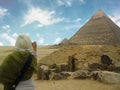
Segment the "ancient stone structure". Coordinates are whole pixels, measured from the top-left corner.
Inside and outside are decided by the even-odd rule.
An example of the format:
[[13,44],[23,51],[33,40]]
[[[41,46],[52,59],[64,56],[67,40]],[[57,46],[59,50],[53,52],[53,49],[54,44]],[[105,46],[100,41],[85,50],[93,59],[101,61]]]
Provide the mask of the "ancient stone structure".
[[117,45],[115,44],[120,45],[120,29],[106,14],[101,10],[100,10],[96,12],[85,25],[80,28],[76,33],[76,34],[71,37],[69,41],[71,42],[69,43],[73,43],[79,45]]
[[101,63],[103,64],[107,64],[108,65],[112,64],[112,61],[108,55],[102,55],[101,58]]
[[68,39],[66,38],[60,43],[58,44],[61,45],[69,45],[70,43]]
[[38,70],[37,75],[38,79],[43,80],[49,80],[50,70],[50,68],[46,65],[40,65],[38,68]]
[[59,73],[51,73],[50,76],[50,80],[59,80],[63,79],[61,74]]
[[68,71],[68,65],[66,64],[61,64],[60,67],[60,71]]
[[89,71],[87,70],[78,70],[74,72],[73,72],[71,76],[71,78],[76,79],[84,79],[89,78]]
[[69,56],[68,59],[68,71],[72,71],[72,72],[76,70],[76,63],[77,59],[73,56]]

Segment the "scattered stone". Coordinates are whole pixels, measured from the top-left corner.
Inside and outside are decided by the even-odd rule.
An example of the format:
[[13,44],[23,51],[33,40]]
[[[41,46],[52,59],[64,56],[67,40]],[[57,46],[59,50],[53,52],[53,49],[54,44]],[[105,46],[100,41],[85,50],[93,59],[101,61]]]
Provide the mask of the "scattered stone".
[[66,79],[71,76],[71,72],[65,72],[67,71],[59,73],[61,74],[63,79]]
[[100,70],[108,70],[108,65],[106,64],[100,64]]
[[58,71],[55,67],[55,69],[50,69],[50,72],[58,73]]
[[111,71],[117,72],[120,73],[120,66],[110,65],[98,63],[91,63],[93,64],[88,64],[89,68],[91,71],[98,70]]
[[88,64],[89,68],[94,69],[100,69],[100,65],[101,67],[100,63],[91,63],[93,64]]
[[97,80],[105,83],[114,84],[120,84],[120,74],[118,73],[106,71],[95,71],[90,73],[94,73],[92,74],[96,77],[94,77],[96,81]]
[[37,74],[38,78],[38,79],[43,80],[49,80],[50,70],[48,66],[44,65],[40,65],[38,68],[38,76]]
[[108,66],[108,71],[113,71],[119,73],[120,73],[120,66],[117,66],[112,65]]
[[93,64],[88,64],[89,68],[95,70],[107,70],[108,69],[108,65],[107,64],[95,63],[91,63]]
[[89,77],[89,71],[87,70],[80,70],[73,72],[74,73],[70,76],[74,79],[85,79]]
[[50,75],[50,80],[59,80],[63,79],[62,75],[60,73],[56,73],[52,72]]
[[50,69],[57,68],[57,64],[53,64],[48,67],[52,68]]
[[41,68],[38,67],[37,76],[38,79],[42,79],[42,73],[40,72],[43,72]]
[[[38,69],[38,74],[37,72],[38,79],[43,80],[54,80],[69,79],[69,78],[74,79],[88,79],[92,78],[99,81],[106,83],[118,83],[116,84],[120,83],[120,66],[114,66],[116,65],[112,64],[112,60],[106,55],[102,55],[101,58],[101,63],[96,63],[88,64],[88,70],[77,70],[76,67],[76,63],[77,59],[73,56],[69,56],[68,59],[68,63],[63,63],[59,65],[55,64],[53,64],[49,66],[43,64],[39,64]],[[114,71],[115,72],[110,72],[110,71]],[[68,72],[69,71],[71,72]],[[116,72],[118,73],[115,73]]]
[[61,71],[68,71],[68,65],[66,64],[62,64],[60,65]]

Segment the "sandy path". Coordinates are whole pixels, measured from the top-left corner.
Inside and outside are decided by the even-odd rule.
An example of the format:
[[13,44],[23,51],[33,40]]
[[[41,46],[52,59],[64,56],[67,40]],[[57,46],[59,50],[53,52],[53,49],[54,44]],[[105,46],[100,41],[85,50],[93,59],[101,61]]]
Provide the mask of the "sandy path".
[[37,84],[35,84],[36,86],[36,90],[120,90],[120,85],[118,85],[106,84],[91,80],[62,80],[58,81],[38,81],[34,82]]

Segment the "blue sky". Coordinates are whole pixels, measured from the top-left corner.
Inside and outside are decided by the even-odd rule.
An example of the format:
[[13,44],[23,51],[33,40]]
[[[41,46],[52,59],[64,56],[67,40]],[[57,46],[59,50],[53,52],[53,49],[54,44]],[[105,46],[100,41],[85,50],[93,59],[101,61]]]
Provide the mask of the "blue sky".
[[63,40],[65,38],[69,39],[78,31],[80,27],[84,25],[97,10],[101,9],[117,24],[120,28],[120,0],[0,0],[0,46],[13,46],[18,35],[23,33],[28,35],[31,37],[32,41],[37,41],[38,45],[50,45],[57,44]]

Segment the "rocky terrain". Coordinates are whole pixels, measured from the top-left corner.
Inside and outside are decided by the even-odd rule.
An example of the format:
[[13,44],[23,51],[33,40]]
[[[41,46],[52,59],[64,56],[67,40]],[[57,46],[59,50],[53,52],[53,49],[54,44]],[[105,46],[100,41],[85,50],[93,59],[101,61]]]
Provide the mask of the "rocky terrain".
[[88,67],[88,63],[91,64],[91,63],[95,63],[100,62],[101,57],[104,53],[104,55],[108,55],[113,61],[114,64],[119,66],[120,64],[120,46],[118,45],[119,46],[115,45],[69,45],[71,46],[67,46],[63,47],[60,49],[52,53],[47,56],[42,58],[39,62],[41,63],[50,65],[55,63],[58,64],[67,63],[68,59],[68,55],[69,56],[75,55],[74,56],[78,61],[77,60],[78,68],[86,68]]

